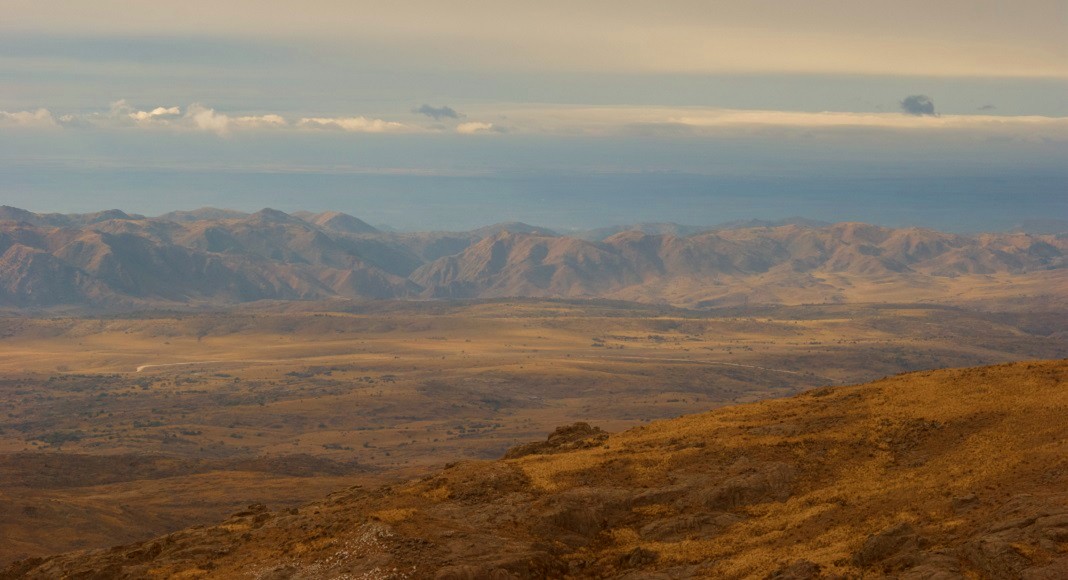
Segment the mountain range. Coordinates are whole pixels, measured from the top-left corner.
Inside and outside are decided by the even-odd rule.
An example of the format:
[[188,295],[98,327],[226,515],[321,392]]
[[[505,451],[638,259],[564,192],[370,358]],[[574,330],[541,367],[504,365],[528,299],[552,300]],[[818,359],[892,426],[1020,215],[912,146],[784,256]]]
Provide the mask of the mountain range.
[[964,235],[917,228],[897,229],[858,223],[826,224],[804,220],[740,223],[713,230],[668,224],[644,224],[566,235],[521,223],[500,224],[466,232],[385,232],[342,212],[289,214],[268,208],[252,214],[209,208],[149,218],[113,210],[89,214],[42,214],[0,206],[0,306],[11,308],[125,308],[219,306],[260,300],[498,298],[502,297],[605,298],[699,306],[781,303],[929,300],[943,302],[1014,298],[1063,305],[1068,274],[1068,234],[999,233]]

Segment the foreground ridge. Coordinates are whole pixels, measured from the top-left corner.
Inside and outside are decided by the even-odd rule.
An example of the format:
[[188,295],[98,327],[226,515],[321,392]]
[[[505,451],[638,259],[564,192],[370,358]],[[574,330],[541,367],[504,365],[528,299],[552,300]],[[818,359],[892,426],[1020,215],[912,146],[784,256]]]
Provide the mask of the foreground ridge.
[[559,430],[543,445],[527,445],[499,461],[459,463],[418,481],[375,489],[349,488],[302,508],[277,513],[256,504],[215,526],[191,528],[147,542],[14,563],[0,578],[104,577],[397,578],[625,577],[678,578],[698,576],[740,578],[902,577],[1062,578],[1068,576],[1068,375],[1068,359],[913,373],[855,386],[816,389],[792,398],[742,405],[655,423],[609,436],[587,424]]

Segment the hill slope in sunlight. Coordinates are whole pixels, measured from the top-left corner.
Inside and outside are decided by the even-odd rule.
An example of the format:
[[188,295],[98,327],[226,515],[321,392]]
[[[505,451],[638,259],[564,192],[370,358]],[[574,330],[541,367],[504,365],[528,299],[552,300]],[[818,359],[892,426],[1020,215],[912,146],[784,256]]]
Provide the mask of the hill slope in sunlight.
[[905,374],[862,385],[818,389],[790,398],[724,408],[609,435],[583,423],[558,430],[547,441],[518,447],[498,462],[463,462],[417,481],[379,489],[349,488],[303,508],[276,512],[255,504],[218,525],[191,529],[139,544],[22,562],[9,567],[6,577],[142,577],[146,576],[223,577],[511,578],[518,577],[743,578],[895,577],[900,578],[1062,578],[1068,576],[1068,393],[1068,361],[1060,360]]

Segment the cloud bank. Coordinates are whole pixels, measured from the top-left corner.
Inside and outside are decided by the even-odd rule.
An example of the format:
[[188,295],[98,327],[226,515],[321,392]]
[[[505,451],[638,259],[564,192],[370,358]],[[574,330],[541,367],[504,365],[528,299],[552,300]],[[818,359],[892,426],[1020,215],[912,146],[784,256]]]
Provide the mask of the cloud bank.
[[416,118],[393,120],[361,115],[288,118],[275,113],[229,114],[197,102],[186,107],[171,106],[135,107],[123,100],[114,102],[106,112],[58,115],[46,108],[10,112],[0,111],[0,125],[27,128],[122,130],[143,129],[211,133],[224,138],[245,131],[299,132],[324,131],[370,134],[421,134],[450,133],[469,136],[504,133],[559,136],[613,136],[620,137],[766,134],[770,132],[810,135],[855,130],[961,133],[1012,138],[1068,141],[1068,117],[973,115],[935,115],[933,101],[919,94],[902,100],[902,113],[817,112],[726,109],[691,107],[609,107],[500,105],[477,110],[475,119],[446,126],[439,123],[420,124]]
[[185,0],[179,3],[133,3],[126,0],[22,0],[5,3],[4,29],[35,36],[82,34],[98,37],[139,35],[171,38],[188,35],[226,39],[289,38],[354,48],[353,54],[370,54],[378,66],[430,70],[466,68],[484,72],[521,69],[587,72],[693,73],[738,72],[830,73],[939,76],[1068,77],[1063,0],[1016,0],[1009,9],[1004,0],[897,0],[890,11],[881,3],[834,0],[810,0],[803,5],[775,0],[720,0],[711,10],[708,2],[696,0],[663,0],[659,2],[472,0],[460,3],[423,0],[390,3],[361,0],[320,0],[310,9],[298,9],[292,0]]

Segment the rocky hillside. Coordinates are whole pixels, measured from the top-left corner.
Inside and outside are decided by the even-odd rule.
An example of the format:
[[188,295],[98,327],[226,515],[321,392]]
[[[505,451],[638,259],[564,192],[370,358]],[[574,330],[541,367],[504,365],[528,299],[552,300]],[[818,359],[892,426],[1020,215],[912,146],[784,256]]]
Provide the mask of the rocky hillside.
[[121,308],[215,306],[260,300],[543,297],[560,298],[607,298],[697,306],[874,301],[962,301],[991,298],[1024,299],[1031,305],[1068,302],[1068,234],[991,234],[965,236],[920,229],[893,229],[854,223],[815,225],[797,221],[774,227],[746,227],[680,235],[630,228],[594,242],[519,223],[490,226],[469,232],[394,233],[380,231],[356,218],[335,212],[292,215],[269,209],[251,214],[208,208],[151,218],[112,211],[78,215],[38,214],[3,206],[0,215],[0,307],[29,308],[80,307]]
[[3,578],[136,578],[157,576],[199,578],[517,578],[569,577],[678,578],[1068,578],[1068,374],[1068,360],[900,375],[865,385],[818,389],[792,398],[724,408],[611,435],[581,424],[558,430],[547,441],[516,448],[502,461],[459,463],[415,482],[375,489],[349,488],[303,508],[277,512],[256,504],[215,526],[189,529],[144,543],[14,563]]

